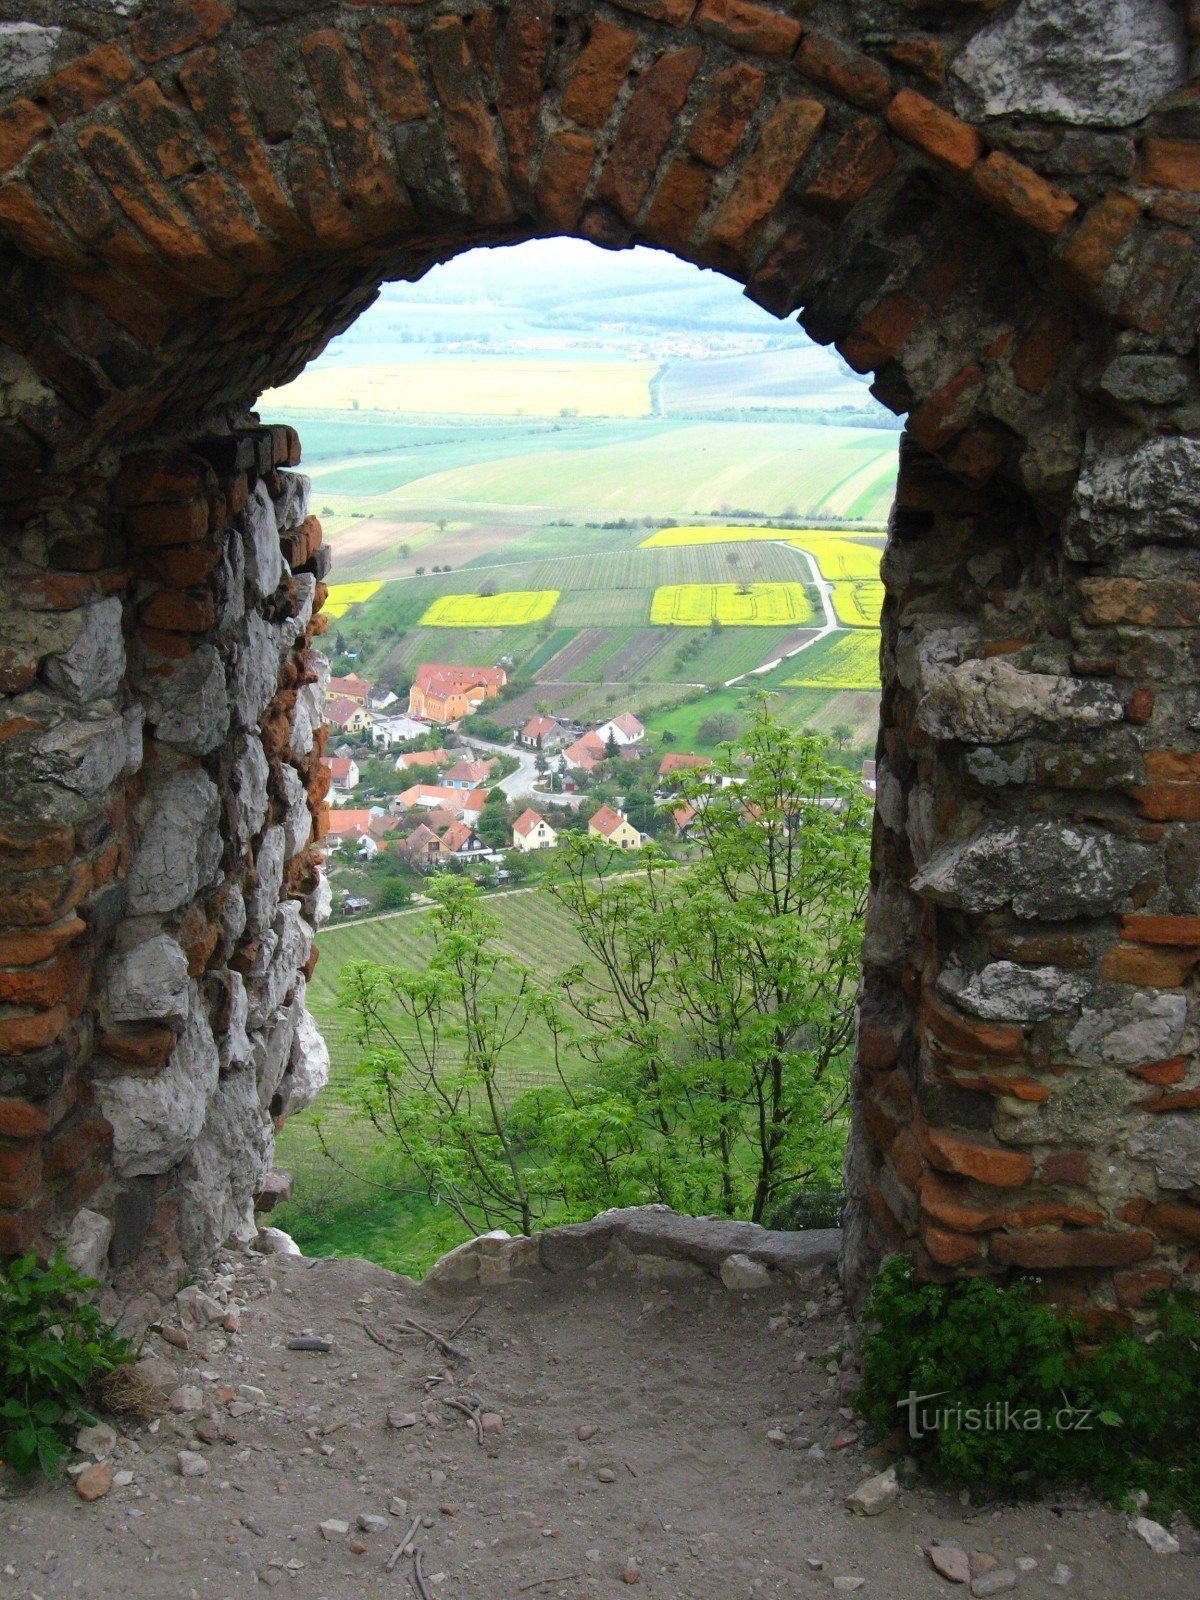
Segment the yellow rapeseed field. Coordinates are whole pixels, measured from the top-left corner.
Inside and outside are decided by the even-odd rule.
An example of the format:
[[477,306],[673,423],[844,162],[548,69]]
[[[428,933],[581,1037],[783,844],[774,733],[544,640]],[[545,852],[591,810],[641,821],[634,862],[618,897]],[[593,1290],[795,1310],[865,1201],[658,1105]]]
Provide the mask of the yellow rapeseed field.
[[785,681],[789,687],[841,690],[877,690],[880,686],[879,660],[880,638],[878,631],[859,629],[851,632],[833,634],[796,657],[797,675]]
[[349,607],[367,600],[382,587],[382,583],[378,581],[340,584],[330,585],[328,595],[322,613],[332,618],[341,618]]
[[418,414],[453,414],[555,416],[565,413],[587,416],[647,416],[652,411],[649,384],[658,367],[652,362],[526,357],[452,355],[440,358],[375,366],[309,367],[284,388],[266,391],[260,399],[264,408],[290,407],[340,411],[358,410]]
[[822,576],[831,581],[842,579],[861,581],[878,578],[881,550],[870,545],[858,543],[839,534],[822,530],[783,530],[751,525],[719,525],[713,524],[660,529],[642,542],[642,547],[669,548],[682,546],[769,540],[788,544],[811,554],[816,560]]
[[516,627],[539,622],[549,616],[560,596],[559,590],[504,591],[490,596],[466,594],[445,595],[433,600],[421,618],[418,626],[433,627],[474,628]]
[[878,629],[879,625],[884,591],[882,583],[876,580],[867,582],[835,581],[833,585],[833,604],[839,622],[848,627]]
[[786,582],[763,582],[746,585],[732,584],[682,584],[660,586],[654,592],[650,620],[653,625],[708,626],[715,620],[726,626],[780,626],[803,625],[813,621],[813,610],[807,593],[801,584]]

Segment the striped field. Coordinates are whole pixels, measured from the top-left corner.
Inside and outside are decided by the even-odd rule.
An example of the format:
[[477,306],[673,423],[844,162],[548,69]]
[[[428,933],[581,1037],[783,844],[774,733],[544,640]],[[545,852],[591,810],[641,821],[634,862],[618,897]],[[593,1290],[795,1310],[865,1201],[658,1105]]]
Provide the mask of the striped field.
[[662,586],[656,590],[651,609],[651,622],[658,625],[692,627],[709,626],[715,621],[724,626],[801,626],[812,621],[813,611],[806,589],[799,583],[778,582],[746,584],[679,584]]
[[559,590],[550,589],[510,591],[490,595],[470,594],[451,594],[440,596],[430,604],[420,619],[419,625],[424,627],[461,628],[519,627],[542,621],[550,615],[559,599]]

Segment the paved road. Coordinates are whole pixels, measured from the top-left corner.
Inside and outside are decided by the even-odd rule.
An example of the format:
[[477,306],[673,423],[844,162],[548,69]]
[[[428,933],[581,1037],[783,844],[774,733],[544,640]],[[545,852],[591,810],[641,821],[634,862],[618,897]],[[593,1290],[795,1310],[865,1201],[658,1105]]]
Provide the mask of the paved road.
[[729,687],[771,671],[785,659],[790,659],[815,645],[820,640],[841,628],[832,602],[833,586],[822,577],[816,560],[811,553],[786,541],[779,541],[780,545],[802,558],[809,568],[812,583],[817,589],[821,602],[825,620],[823,625],[812,637],[783,656],[772,659],[747,672],[725,681],[723,687]]
[[489,754],[515,756],[520,763],[518,770],[495,784],[510,800],[531,802],[542,801],[556,804],[577,805],[582,801],[583,795],[557,792],[552,795],[535,787],[539,777],[536,766],[536,752],[528,751],[518,746],[501,744],[484,740],[459,728],[460,737],[473,748]]

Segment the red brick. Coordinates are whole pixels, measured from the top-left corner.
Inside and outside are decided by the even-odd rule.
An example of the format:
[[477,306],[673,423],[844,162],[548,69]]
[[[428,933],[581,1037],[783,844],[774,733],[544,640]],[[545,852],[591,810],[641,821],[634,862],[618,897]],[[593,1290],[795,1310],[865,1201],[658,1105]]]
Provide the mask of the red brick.
[[1066,287],[1079,294],[1097,289],[1121,245],[1137,221],[1140,211],[1137,201],[1117,190],[1109,190],[1085,215],[1076,229],[1057,247],[1051,263],[1052,276]]
[[686,249],[708,200],[712,181],[711,172],[680,156],[670,164],[647,212],[642,228],[650,240],[677,251]]
[[70,827],[60,824],[42,824],[0,823],[0,867],[13,871],[31,871],[40,867],[61,865],[70,860],[73,854],[74,836]]
[[1079,206],[1074,198],[1004,152],[994,151],[975,168],[970,181],[977,194],[992,208],[1010,219],[1046,236],[1055,237],[1061,232]]
[[741,164],[737,180],[718,213],[706,239],[706,248],[739,259],[763,222],[774,209],[808,151],[825,118],[825,108],[817,101],[800,96],[782,101],[765,121],[755,146]]
[[359,41],[375,98],[390,123],[398,124],[428,115],[428,103],[411,50],[406,27],[402,20],[388,18],[371,21],[361,30]]
[[0,112],[0,173],[7,172],[25,157],[38,139],[52,130],[50,120],[31,100],[18,99],[13,101]]
[[1193,627],[1200,612],[1200,583],[1183,579],[1142,579],[1130,577],[1093,577],[1080,580],[1084,619],[1094,625],[1129,624],[1145,627]]
[[1018,1187],[1028,1182],[1033,1174],[1033,1160],[1023,1152],[969,1140],[945,1130],[932,1128],[919,1119],[914,1122],[914,1134],[927,1160],[940,1169],[995,1187]]
[[972,361],[951,380],[927,399],[909,418],[908,431],[915,440],[927,450],[934,451],[946,444],[970,421],[984,384],[984,374],[979,366]]
[[41,83],[37,91],[39,100],[49,108],[56,121],[61,123],[92,109],[113,95],[129,81],[134,69],[125,51],[116,42],[108,42],[78,57],[67,66]]
[[106,1153],[112,1145],[112,1127],[99,1115],[85,1115],[82,1119],[62,1125],[47,1141],[43,1153],[43,1168],[45,1177],[49,1180],[61,1178],[77,1170],[96,1155]]
[[31,1169],[36,1173],[35,1183],[40,1178],[42,1167],[42,1156],[41,1141],[37,1139],[0,1143],[0,1183],[11,1183],[19,1179]]
[[131,41],[137,54],[145,63],[154,63],[213,39],[225,29],[231,20],[231,14],[219,0],[167,0],[155,6],[153,11],[131,25],[129,31]]
[[920,1227],[920,1238],[931,1258],[940,1265],[952,1268],[959,1268],[979,1261],[982,1257],[979,1245],[970,1237],[961,1233],[947,1231],[923,1221]]
[[936,1173],[926,1172],[920,1183],[920,1204],[922,1213],[938,1225],[959,1232],[979,1232],[992,1230],[1002,1224],[1006,1208],[987,1205],[968,1196],[961,1185],[952,1185]]
[[55,1040],[67,1023],[67,1012],[65,1006],[57,1004],[47,1010],[28,1014],[7,1014],[0,1017],[0,1054],[24,1054],[44,1048]]
[[143,605],[140,612],[141,620],[152,629],[191,634],[208,632],[215,624],[215,605],[211,592],[200,589],[193,591],[161,591],[151,596]]
[[33,1248],[39,1236],[47,1205],[44,1199],[21,1211],[0,1217],[0,1257],[24,1254]]
[[1200,1107],[1200,1088],[1192,1088],[1168,1093],[1160,1092],[1141,1102],[1142,1108],[1155,1114],[1179,1111],[1191,1111]]
[[922,1021],[927,1031],[943,1045],[975,1055],[1012,1057],[1021,1054],[1025,1037],[1019,1027],[985,1022],[961,1017],[947,1009],[926,989],[922,999]]
[[133,507],[124,514],[124,530],[131,544],[140,549],[191,544],[207,535],[209,521],[209,507],[207,499],[196,498],[172,504],[152,504]]
[[633,221],[652,183],[657,168],[703,55],[697,48],[669,52],[658,57],[639,78],[627,106],[597,186],[597,197],[608,201],[626,221]]
[[1132,913],[1122,916],[1120,927],[1122,937],[1145,944],[1161,945],[1185,948],[1200,949],[1200,916],[1140,913]]
[[1135,725],[1144,726],[1152,720],[1155,701],[1155,691],[1150,686],[1140,686],[1132,692],[1126,705],[1124,714],[1125,720]]
[[1092,1230],[998,1234],[991,1239],[990,1258],[998,1263],[1034,1270],[1084,1268],[1107,1268],[1131,1265],[1153,1253],[1155,1242],[1153,1234],[1145,1229],[1124,1232]]
[[884,53],[892,60],[908,69],[934,87],[941,87],[946,81],[944,52],[941,45],[937,40],[929,38],[918,38],[897,41],[884,47]]
[[1173,950],[1166,947],[1136,944],[1120,944],[1109,950],[1101,961],[1101,975],[1111,981],[1163,988],[1179,988],[1187,979],[1200,956],[1200,950]]
[[341,35],[335,29],[323,29],[307,36],[301,43],[301,53],[315,94],[333,158],[339,172],[343,197],[352,209],[371,219],[396,218],[396,214],[408,207],[403,203],[374,131],[366,98]]
[[1150,236],[1131,261],[1124,285],[1124,291],[1117,307],[1117,317],[1123,324],[1150,333],[1160,332],[1183,278],[1192,266],[1193,244],[1190,234],[1175,230],[1160,230]]
[[65,946],[71,943],[86,931],[86,923],[72,914],[60,922],[46,927],[0,931],[0,964],[7,966],[35,965],[48,959]]
[[1200,1207],[1183,1202],[1160,1202],[1149,1207],[1144,1216],[1145,1225],[1157,1236],[1171,1240],[1200,1241]]
[[691,18],[696,6],[696,0],[612,0],[619,9],[647,17],[652,20],[665,22],[674,27],[684,27]]
[[[242,53],[241,62],[247,91],[267,144],[278,144],[295,134],[303,114],[303,105],[292,89],[296,68],[291,53],[283,48],[279,39],[269,36],[255,39]],[[390,24],[378,25],[372,21],[360,33],[360,46],[366,59],[380,45],[386,46]]]
[[1188,1065],[1188,1057],[1176,1056],[1164,1060],[1133,1068],[1133,1074],[1146,1082],[1160,1087],[1179,1083],[1185,1078]]
[[695,17],[695,25],[702,31],[737,49],[772,57],[788,57],[794,51],[802,32],[801,25],[791,17],[749,0],[702,0]]
[[161,177],[171,180],[200,165],[201,152],[179,110],[166,98],[153,78],[146,78],[121,98],[119,106],[144,150],[151,159]]
[[247,108],[235,81],[215,51],[209,48],[190,55],[179,71],[179,80],[199,122],[220,161],[220,170],[241,184],[261,221],[283,238],[297,243],[305,237],[299,220],[275,177],[260,145]]
[[983,154],[982,141],[977,131],[914,90],[902,88],[888,106],[886,115],[889,126],[904,139],[922,149],[944,169],[965,176],[973,169]]
[[91,870],[84,861],[68,866],[0,879],[0,925],[10,929],[39,927],[61,921],[87,893],[91,885]]
[[495,223],[509,221],[514,215],[490,118],[482,99],[478,76],[470,56],[466,35],[459,18],[447,15],[430,24],[426,36],[429,62],[445,118],[456,151],[474,217],[481,222]]
[[550,0],[528,0],[512,7],[508,12],[497,70],[497,110],[504,133],[510,174],[525,190],[530,187],[532,153],[553,30],[553,6]]
[[902,1222],[894,1213],[890,1203],[878,1183],[871,1186],[867,1194],[867,1204],[872,1218],[879,1229],[888,1237],[897,1242],[903,1242],[906,1237],[906,1230]]
[[1192,783],[1157,781],[1143,786],[1132,786],[1126,791],[1138,806],[1144,816],[1156,821],[1178,821],[1191,822],[1200,821],[1200,784]]
[[1035,318],[1013,348],[1009,359],[1013,376],[1018,385],[1029,393],[1040,393],[1061,365],[1074,334],[1073,322],[1064,311],[1052,304],[1040,308]]
[[891,85],[886,71],[871,58],[832,37],[809,33],[804,38],[794,58],[795,67],[807,77],[823,86],[841,99],[864,110],[880,110],[886,105],[891,93]]
[[863,373],[874,370],[895,358],[923,315],[923,306],[910,295],[898,293],[888,295],[878,302],[856,327],[839,342],[838,348],[849,365],[856,371]]
[[0,967],[0,1004],[46,1009],[57,1005],[77,985],[89,966],[76,950],[66,949],[40,964]]
[[739,63],[716,74],[711,83],[708,97],[697,115],[687,137],[687,149],[714,169],[723,167],[733,153],[760,99],[765,79],[761,71],[744,63]]
[[925,1164],[918,1145],[910,1130],[906,1128],[897,1133],[890,1150],[890,1156],[897,1175],[906,1187],[916,1192],[920,1186],[925,1172]]
[[167,587],[177,589],[189,589],[204,583],[216,566],[220,558],[220,547],[213,541],[152,550],[143,555],[142,566],[145,574]]
[[1146,1305],[1153,1296],[1165,1293],[1171,1288],[1173,1281],[1170,1274],[1164,1270],[1151,1268],[1140,1272],[1130,1271],[1114,1273],[1113,1283],[1118,1305],[1131,1309],[1137,1309]]
[[580,54],[565,87],[561,102],[562,113],[583,127],[598,129],[607,121],[631,64],[637,43],[637,34],[601,19],[593,22],[587,42]]
[[581,210],[597,148],[595,140],[587,135],[561,131],[549,141],[539,167],[536,185],[536,196],[541,217],[547,226],[557,232],[570,233],[575,228]]
[[176,1043],[176,1036],[169,1028],[148,1025],[143,1027],[101,1032],[97,1040],[97,1048],[105,1056],[147,1073],[157,1072],[165,1063]]
[[873,119],[864,117],[855,120],[838,141],[803,195],[805,204],[820,215],[840,220],[891,170],[895,160],[894,150]]
[[1200,194],[1200,143],[1189,140],[1175,140],[1154,136],[1147,136],[1140,146],[1137,177],[1139,182],[1149,187],[1155,187]]

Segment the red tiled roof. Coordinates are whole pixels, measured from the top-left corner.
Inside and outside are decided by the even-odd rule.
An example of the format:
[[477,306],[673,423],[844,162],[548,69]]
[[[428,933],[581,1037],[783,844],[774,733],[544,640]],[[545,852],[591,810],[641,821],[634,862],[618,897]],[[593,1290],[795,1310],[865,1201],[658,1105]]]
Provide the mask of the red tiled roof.
[[535,739],[555,730],[557,725],[553,718],[541,714],[533,716],[521,731],[523,737],[529,739]]
[[447,784],[459,781],[475,784],[484,782],[490,774],[492,763],[486,760],[476,761],[463,760],[456,763],[442,774],[443,782]]
[[363,710],[362,706],[345,697],[336,697],[331,701],[327,701],[325,712],[326,720],[337,725],[344,725],[354,714]]
[[626,819],[608,805],[603,805],[589,820],[588,826],[590,830],[594,830],[607,839]]
[[514,832],[522,837],[526,836],[539,824],[545,822],[544,818],[532,808],[527,808],[516,821],[513,826]]
[[660,777],[665,776],[674,771],[685,769],[706,769],[712,766],[711,758],[696,754],[669,752],[662,757],[658,771]]

